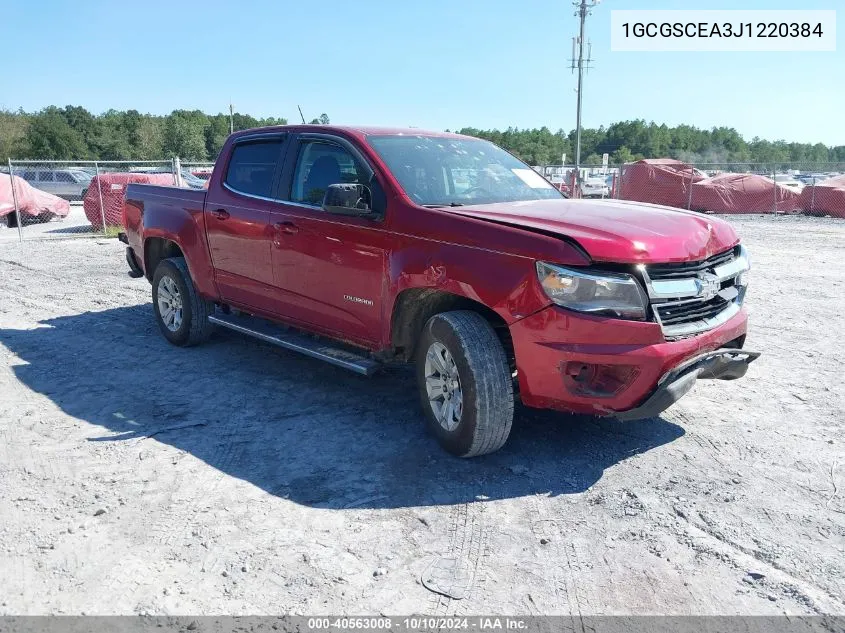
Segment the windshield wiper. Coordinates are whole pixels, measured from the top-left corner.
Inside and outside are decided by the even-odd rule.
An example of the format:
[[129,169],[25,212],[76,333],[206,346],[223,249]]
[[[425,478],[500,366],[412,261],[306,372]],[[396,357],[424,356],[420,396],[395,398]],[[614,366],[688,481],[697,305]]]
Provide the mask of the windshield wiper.
[[436,204],[425,204],[421,206],[428,208],[439,208],[448,206],[451,207],[457,207],[464,206],[464,203],[455,202],[451,202],[447,204],[446,203]]

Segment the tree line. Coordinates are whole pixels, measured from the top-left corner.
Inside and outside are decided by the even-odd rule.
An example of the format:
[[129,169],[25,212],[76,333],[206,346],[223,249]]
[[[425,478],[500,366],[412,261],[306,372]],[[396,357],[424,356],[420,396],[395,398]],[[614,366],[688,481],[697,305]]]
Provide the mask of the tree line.
[[[230,118],[228,114],[209,115],[197,110],[176,110],[165,116],[142,114],[135,110],[120,111],[111,110],[96,116],[80,106],[49,107],[35,113],[0,111],[0,158],[71,160],[154,160],[178,156],[185,160],[202,161],[215,160],[230,131]],[[284,125],[288,120],[280,117],[259,118],[234,112],[231,123],[235,131],[270,125]]]
[[[642,120],[616,122],[606,127],[581,129],[581,163],[585,165],[601,164],[603,153],[609,154],[609,162],[616,165],[646,158],[674,158],[690,163],[774,164],[797,163],[845,163],[845,146],[830,147],[821,143],[814,144],[764,140],[756,137],[747,142],[734,128],[718,127],[707,130],[688,125],[672,127]],[[482,130],[474,128],[461,128],[459,133],[487,139],[509,150],[531,165],[560,164],[562,155],[566,154],[566,164],[574,164],[575,131],[552,131],[543,126],[539,129]]]
[[[210,115],[197,110],[176,110],[165,116],[142,114],[135,110],[110,110],[96,116],[81,106],[51,106],[34,113],[0,110],[0,158],[71,160],[152,160],[177,156],[184,160],[214,161],[231,129],[229,114]],[[604,153],[609,153],[611,164],[619,164],[645,158],[669,157],[696,163],[845,163],[845,146],[830,147],[824,144],[792,143],[754,138],[747,142],[734,128],[720,127],[707,130],[688,125],[669,126],[641,120],[631,120],[582,131],[582,164],[600,164]],[[508,128],[502,131],[464,127],[457,132],[490,140],[515,154],[532,165],[560,164],[564,153],[568,164],[574,163],[575,132],[561,130]],[[287,123],[284,117],[259,118],[235,112],[231,122],[235,130]],[[311,123],[329,123],[329,117],[324,114]]]

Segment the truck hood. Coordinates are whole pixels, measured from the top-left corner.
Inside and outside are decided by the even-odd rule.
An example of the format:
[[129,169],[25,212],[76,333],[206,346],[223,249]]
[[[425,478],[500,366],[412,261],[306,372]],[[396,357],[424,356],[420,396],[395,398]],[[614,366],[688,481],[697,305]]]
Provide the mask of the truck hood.
[[664,263],[702,260],[726,250],[740,241],[730,224],[717,218],[674,208],[629,201],[613,200],[580,200],[554,199],[549,200],[524,201],[453,207],[447,209],[452,213],[555,235],[576,241],[595,261],[622,263]]

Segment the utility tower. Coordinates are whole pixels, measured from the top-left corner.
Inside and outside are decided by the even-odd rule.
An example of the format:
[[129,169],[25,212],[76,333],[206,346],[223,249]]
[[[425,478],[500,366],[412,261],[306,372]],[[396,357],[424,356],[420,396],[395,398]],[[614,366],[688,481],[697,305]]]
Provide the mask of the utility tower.
[[575,14],[580,20],[580,27],[579,36],[573,39],[573,48],[571,66],[573,72],[577,70],[578,74],[577,91],[576,145],[575,152],[576,182],[580,190],[581,178],[580,166],[581,162],[581,129],[583,85],[583,79],[584,71],[589,69],[592,61],[591,54],[591,44],[587,42],[587,50],[585,58],[585,21],[591,10],[602,0],[575,0],[573,3],[577,10]]

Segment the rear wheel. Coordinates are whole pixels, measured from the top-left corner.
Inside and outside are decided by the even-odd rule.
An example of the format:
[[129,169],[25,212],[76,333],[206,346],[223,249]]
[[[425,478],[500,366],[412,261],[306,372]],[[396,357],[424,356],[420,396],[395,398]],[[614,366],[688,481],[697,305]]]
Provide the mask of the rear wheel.
[[493,452],[502,447],[508,438],[513,420],[514,401],[512,381],[507,357],[501,342],[490,324],[480,314],[470,311],[450,311],[433,316],[425,325],[419,342],[417,354],[417,376],[420,395],[428,427],[447,451],[462,457],[471,457]]
[[213,331],[213,325],[208,320],[208,316],[214,312],[214,303],[199,296],[193,284],[184,258],[169,258],[161,261],[156,268],[152,284],[153,305],[157,323],[164,337],[175,346],[191,346],[206,341]]

